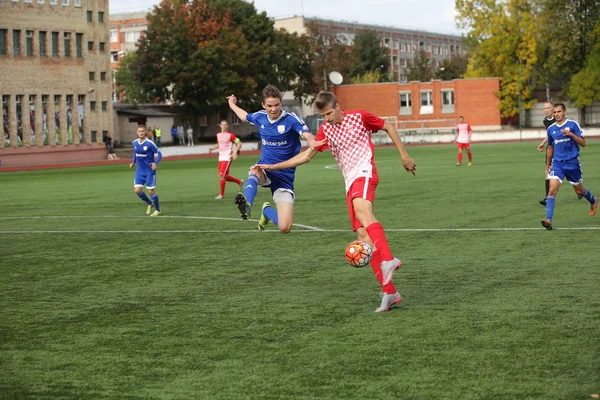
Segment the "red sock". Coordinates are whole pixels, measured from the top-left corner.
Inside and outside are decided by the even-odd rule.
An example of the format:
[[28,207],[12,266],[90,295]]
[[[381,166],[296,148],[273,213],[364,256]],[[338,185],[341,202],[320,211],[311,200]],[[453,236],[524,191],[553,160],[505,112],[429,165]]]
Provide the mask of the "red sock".
[[461,163],[462,163],[462,157],[463,159],[462,153],[463,152],[459,153],[458,154],[458,162]]
[[228,175],[228,176],[225,177],[226,181],[233,182],[234,182],[239,185],[242,181],[234,177]]
[[379,222],[375,222],[368,226],[366,230],[370,238],[373,242],[376,249],[380,251],[382,261],[389,261],[393,259],[389,245],[382,226]]
[[468,155],[469,162],[473,161],[472,160],[472,153],[469,152]]
[[220,195],[223,196],[224,196],[226,182],[227,181],[223,180],[218,181],[220,182]]
[[[383,280],[381,268],[381,259],[379,250],[373,251],[370,265],[378,281],[381,285]],[[397,292],[391,280],[386,286],[382,286],[384,293],[389,294],[393,294]]]

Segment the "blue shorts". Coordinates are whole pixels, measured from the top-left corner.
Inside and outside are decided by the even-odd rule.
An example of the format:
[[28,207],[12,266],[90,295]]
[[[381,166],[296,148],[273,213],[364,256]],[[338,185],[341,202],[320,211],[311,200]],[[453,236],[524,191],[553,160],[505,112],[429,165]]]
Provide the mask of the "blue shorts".
[[156,185],[156,171],[148,172],[148,173],[136,171],[134,179],[134,187],[137,187],[146,185],[146,189],[154,189]]
[[580,159],[576,158],[571,160],[565,161],[557,161],[553,160],[552,163],[551,168],[548,174],[548,179],[558,179],[561,183],[566,178],[568,182],[574,185],[582,183],[583,179],[583,175],[579,161]]

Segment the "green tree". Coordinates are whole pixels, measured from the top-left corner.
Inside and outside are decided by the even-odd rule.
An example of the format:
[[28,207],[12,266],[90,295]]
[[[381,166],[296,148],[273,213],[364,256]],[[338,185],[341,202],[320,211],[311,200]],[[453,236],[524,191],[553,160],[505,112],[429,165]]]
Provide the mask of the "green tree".
[[379,38],[374,30],[366,30],[356,34],[354,38],[354,43],[351,49],[352,58],[354,62],[349,71],[350,78],[362,75],[370,71],[378,71],[380,74],[380,82],[389,81],[388,71],[390,64],[390,60],[386,49],[381,47]]
[[[313,59],[312,70],[312,81],[305,91],[307,93],[311,93],[315,94],[324,89],[329,88],[328,73],[332,71],[340,72],[348,81],[350,67],[353,63],[353,56],[350,52],[350,48],[339,41],[336,36],[320,31],[318,23],[312,21],[306,24],[307,32],[303,36],[304,41],[306,42]],[[311,104],[314,96],[307,97],[307,104]]]
[[468,56],[455,56],[450,59],[446,59],[442,61],[439,68],[433,74],[435,79],[448,80],[459,79],[463,78],[467,70],[468,60]]
[[600,23],[599,21],[592,35],[596,40],[593,48],[587,58],[584,66],[579,72],[572,76],[568,90],[568,96],[580,109],[590,105],[595,101],[600,100]]
[[420,50],[413,59],[409,69],[407,73],[407,81],[415,81],[428,82],[432,80],[433,74],[431,66],[431,62],[428,58],[424,50]]
[[127,103],[134,104],[151,102],[153,100],[149,94],[145,92],[137,77],[141,71],[136,70],[139,66],[137,59],[137,54],[134,52],[128,52],[121,60],[115,76],[116,80],[117,92],[122,102]]
[[379,71],[367,71],[365,74],[356,76],[351,79],[351,83],[354,84],[366,84],[377,83],[381,82],[381,75]]
[[177,102],[184,103],[190,114],[201,113],[227,108],[226,96],[234,92],[248,108],[260,104],[260,93],[263,87],[270,83],[277,84],[282,91],[293,90],[299,98],[307,86],[305,80],[311,78],[311,54],[302,51],[303,41],[296,35],[275,31],[272,22],[265,13],[258,14],[253,5],[242,0],[163,0],[148,16],[148,29],[138,48],[136,70],[141,72],[136,78],[144,91],[159,102],[171,97]]
[[539,30],[535,4],[528,0],[508,0],[504,1],[486,0],[456,0],[457,19],[460,27],[469,28],[468,41],[471,48],[471,56],[465,77],[499,77],[501,86],[498,95],[500,102],[499,108],[503,117],[509,117],[518,113],[518,99],[520,96],[525,109],[531,108],[536,102],[533,93],[533,69],[537,62],[537,49]]

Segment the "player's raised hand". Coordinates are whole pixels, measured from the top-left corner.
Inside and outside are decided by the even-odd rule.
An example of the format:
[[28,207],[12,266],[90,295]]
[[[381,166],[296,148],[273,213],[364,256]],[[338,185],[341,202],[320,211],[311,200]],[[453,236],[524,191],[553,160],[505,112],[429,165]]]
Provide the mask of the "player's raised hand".
[[227,99],[230,105],[235,105],[237,104],[237,100],[236,96],[232,94],[233,95],[228,96]]
[[409,157],[407,157],[402,159],[403,166],[407,172],[409,172],[415,175],[416,167],[416,165],[413,159]]

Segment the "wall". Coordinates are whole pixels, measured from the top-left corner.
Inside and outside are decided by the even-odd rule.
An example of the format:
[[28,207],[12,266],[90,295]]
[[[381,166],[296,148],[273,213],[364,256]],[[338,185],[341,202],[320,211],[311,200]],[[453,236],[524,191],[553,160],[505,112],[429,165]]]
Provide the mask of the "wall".
[[104,143],[93,143],[91,144],[84,144],[64,146],[44,146],[27,148],[21,147],[0,149],[0,171],[2,171],[2,167],[43,165],[52,164],[57,164],[73,162],[87,162],[107,159],[107,151]]
[[[420,127],[422,121],[438,121],[440,124],[429,123],[429,127],[435,127],[452,126],[459,116],[463,115],[468,123],[481,129],[500,129],[500,113],[498,109],[499,99],[493,94],[499,90],[499,80],[496,78],[470,79],[447,81],[435,80],[431,82],[411,82],[407,84],[385,83],[358,85],[343,85],[335,88],[334,91],[343,109],[365,109],[374,114],[383,117],[397,117],[399,128],[415,129]],[[420,96],[422,91],[432,91],[433,109],[431,114],[421,114]],[[442,113],[442,90],[454,91],[454,111]],[[400,101],[399,96],[401,92],[410,93],[412,102],[411,115],[400,115]]]

